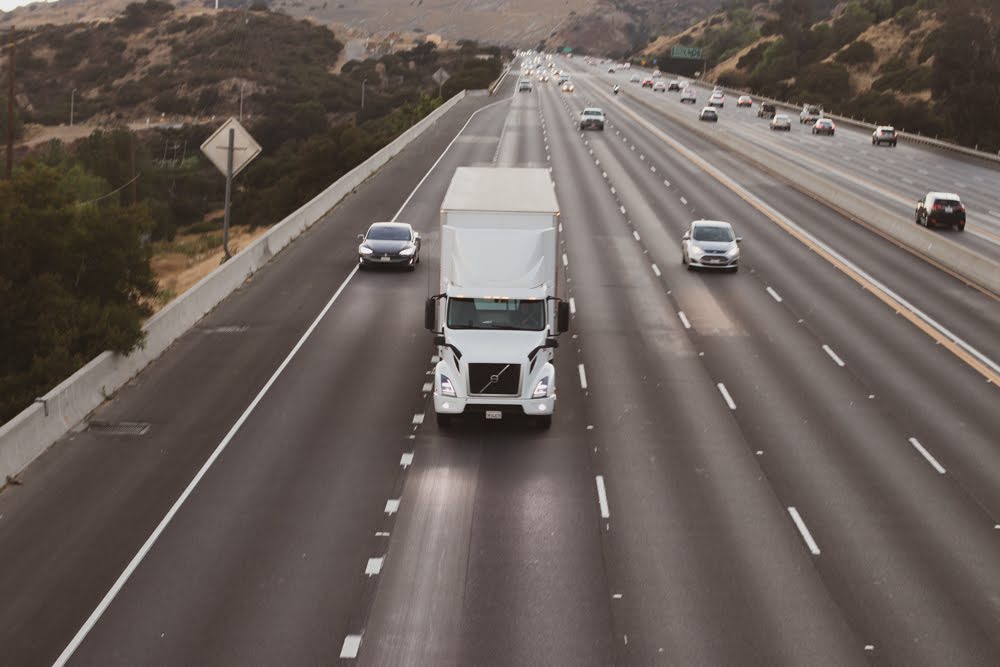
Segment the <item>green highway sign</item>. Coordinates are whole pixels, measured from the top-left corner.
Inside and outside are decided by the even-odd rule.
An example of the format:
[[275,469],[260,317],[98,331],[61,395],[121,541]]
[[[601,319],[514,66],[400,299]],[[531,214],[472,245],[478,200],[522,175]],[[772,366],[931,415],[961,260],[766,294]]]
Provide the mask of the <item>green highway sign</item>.
[[673,46],[671,49],[671,58],[688,59],[703,59],[702,49],[693,47]]

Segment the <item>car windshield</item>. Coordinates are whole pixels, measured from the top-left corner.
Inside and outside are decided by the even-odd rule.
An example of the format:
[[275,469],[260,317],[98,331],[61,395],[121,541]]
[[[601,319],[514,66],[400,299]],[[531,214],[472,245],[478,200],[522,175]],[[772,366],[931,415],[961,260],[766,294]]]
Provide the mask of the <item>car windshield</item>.
[[370,228],[366,238],[368,240],[392,240],[396,241],[411,240],[410,230],[406,227],[397,226],[374,226]]
[[598,109],[586,109],[583,111],[583,115],[590,116],[598,116],[602,115],[602,111]]
[[934,203],[937,205],[948,207],[957,207],[962,205],[959,201],[951,199],[936,199]]
[[449,300],[447,324],[450,329],[493,329],[539,331],[545,329],[545,302],[539,299],[531,300],[491,298],[487,299],[454,298]]
[[716,242],[731,242],[733,239],[733,234],[731,229],[727,227],[711,226],[696,226],[693,231],[693,239],[697,241]]

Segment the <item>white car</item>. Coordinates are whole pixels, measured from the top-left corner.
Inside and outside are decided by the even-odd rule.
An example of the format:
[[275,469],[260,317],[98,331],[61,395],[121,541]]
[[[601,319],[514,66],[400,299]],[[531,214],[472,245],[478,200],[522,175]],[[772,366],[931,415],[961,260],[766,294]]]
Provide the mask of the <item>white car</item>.
[[691,270],[697,268],[718,269],[736,272],[739,266],[741,237],[736,236],[731,224],[723,221],[697,220],[692,222],[689,228],[684,234],[681,242],[682,262]]
[[723,108],[725,101],[725,97],[724,93],[720,92],[713,92],[708,103],[709,106]]
[[699,116],[699,121],[718,122],[718,114],[716,109],[712,106],[706,106],[700,111]]
[[697,103],[697,96],[695,90],[691,88],[686,88],[681,94],[680,98],[680,102],[683,103],[689,102],[693,104]]
[[784,114],[777,114],[770,120],[770,129],[772,130],[791,131],[791,121],[790,117]]
[[571,93],[575,91],[575,87],[573,83],[567,80],[562,84],[561,89],[563,92],[567,92]]

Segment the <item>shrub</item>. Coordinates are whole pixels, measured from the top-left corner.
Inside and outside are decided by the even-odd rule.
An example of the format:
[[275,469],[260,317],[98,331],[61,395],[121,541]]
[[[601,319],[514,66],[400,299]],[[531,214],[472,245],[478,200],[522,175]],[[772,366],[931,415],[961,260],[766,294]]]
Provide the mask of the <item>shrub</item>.
[[876,55],[874,47],[867,41],[860,40],[852,43],[836,54],[835,59],[838,62],[849,65],[867,64],[875,61]]

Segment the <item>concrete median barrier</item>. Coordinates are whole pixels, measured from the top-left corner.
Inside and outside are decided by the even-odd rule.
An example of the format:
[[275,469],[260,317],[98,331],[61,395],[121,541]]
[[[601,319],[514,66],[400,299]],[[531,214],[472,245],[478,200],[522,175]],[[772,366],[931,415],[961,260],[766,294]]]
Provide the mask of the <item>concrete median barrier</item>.
[[313,199],[272,227],[269,231],[166,306],[144,325],[145,339],[142,347],[126,356],[105,351],[0,428],[0,487],[10,476],[15,476],[57,440],[73,428],[157,357],[254,273],[367,179],[375,173],[468,95],[463,90],[369,158],[339,179]]

